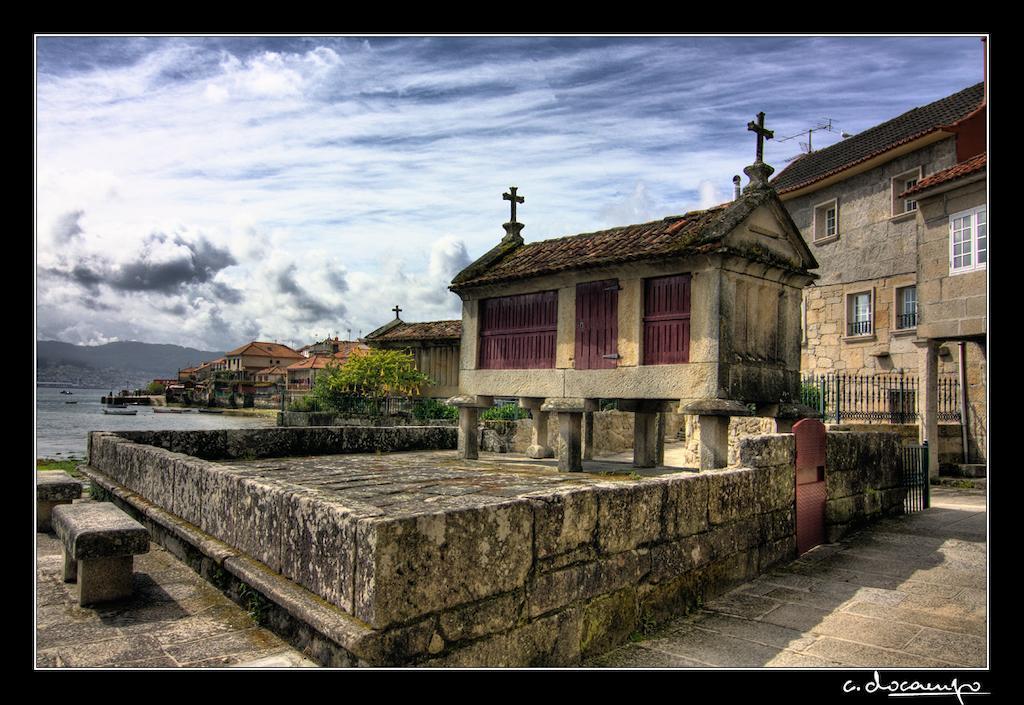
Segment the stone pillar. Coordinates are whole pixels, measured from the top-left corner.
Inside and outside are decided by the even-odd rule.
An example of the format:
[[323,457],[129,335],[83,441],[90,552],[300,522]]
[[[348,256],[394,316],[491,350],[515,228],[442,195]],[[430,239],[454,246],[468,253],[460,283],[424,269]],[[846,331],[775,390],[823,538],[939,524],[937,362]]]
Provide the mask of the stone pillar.
[[794,424],[802,419],[811,418],[820,419],[820,415],[817,410],[811,408],[801,403],[779,403],[759,406],[757,412],[758,416],[764,416],[773,418],[776,433],[792,433]]
[[928,441],[928,464],[930,477],[937,477],[939,473],[938,392],[938,353],[939,343],[934,340],[927,340],[920,346],[919,355],[919,369],[921,376],[921,389],[920,411],[922,415],[920,426],[920,441]]
[[582,472],[582,413],[566,412],[559,412],[558,470],[564,472]]
[[582,420],[586,404],[583,399],[569,398],[554,398],[546,400],[540,410],[547,412],[557,412],[559,428],[558,448],[557,453],[559,471],[566,472],[582,472]]
[[656,455],[655,460],[656,466],[664,466],[665,462],[664,458],[665,452],[665,441],[667,420],[664,411],[657,414],[656,433]]
[[634,446],[633,467],[648,468],[657,466],[658,446],[658,418],[659,414],[647,412],[634,412]]
[[583,460],[593,460],[594,448],[593,450],[594,440],[594,413],[591,411],[585,411],[583,417]]
[[463,459],[479,459],[478,411],[476,407],[463,406],[459,408],[458,447],[459,457]]
[[724,399],[706,399],[688,404],[682,408],[683,413],[698,415],[700,445],[699,454],[700,459],[699,468],[702,471],[726,467],[728,463],[728,444],[729,438],[728,429],[731,416],[751,416],[751,411],[739,401]]
[[548,444],[548,428],[549,412],[540,411],[539,408],[531,411],[533,418],[531,430],[531,444],[526,451],[526,455],[531,458],[537,459],[550,458],[554,456],[554,450]]

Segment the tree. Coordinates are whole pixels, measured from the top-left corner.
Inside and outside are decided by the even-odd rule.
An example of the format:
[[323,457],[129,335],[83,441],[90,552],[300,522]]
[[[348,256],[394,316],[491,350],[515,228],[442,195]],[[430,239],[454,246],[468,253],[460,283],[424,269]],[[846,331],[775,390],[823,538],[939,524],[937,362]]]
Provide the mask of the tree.
[[401,350],[373,349],[369,351],[355,350],[342,366],[331,362],[317,378],[311,395],[324,407],[339,410],[345,408],[345,401],[355,395],[376,400],[398,395],[406,396],[416,394],[421,387],[432,382],[430,378],[417,369],[412,354]]
[[146,390],[149,395],[161,395],[165,393],[165,389],[164,385],[158,382],[154,381],[148,385]]

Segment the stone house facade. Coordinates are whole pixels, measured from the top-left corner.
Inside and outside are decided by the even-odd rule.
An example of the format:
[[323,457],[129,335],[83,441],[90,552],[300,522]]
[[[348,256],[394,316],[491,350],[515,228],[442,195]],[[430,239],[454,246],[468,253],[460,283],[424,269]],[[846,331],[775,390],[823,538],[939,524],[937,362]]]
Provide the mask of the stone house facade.
[[[977,114],[985,99],[983,82],[923,107],[915,109],[836,144],[804,156],[788,166],[772,182],[819,263],[819,280],[804,290],[801,370],[817,374],[836,372],[870,374],[902,370],[915,375],[918,371],[917,325],[921,316],[917,284],[918,246],[917,202],[901,195],[923,179],[957,164],[970,151],[984,148],[985,117]],[[941,372],[956,372],[956,364],[943,361]]]
[[304,359],[302,355],[289,347],[282,344],[254,341],[225,354],[225,370],[240,373],[246,378],[251,378],[256,371],[275,366],[287,366]]
[[523,225],[514,221],[504,224],[507,234],[496,247],[458,274],[450,287],[463,301],[459,396],[449,401],[460,408],[460,449],[464,457],[475,457],[476,409],[489,406],[495,396],[516,398],[534,413],[534,442],[527,455],[549,458],[553,451],[546,447],[547,413],[557,412],[559,427],[558,463],[561,470],[581,470],[581,416],[597,409],[601,399],[615,399],[618,409],[634,413],[634,466],[652,467],[663,450],[658,415],[668,411],[700,416],[702,469],[726,465],[729,417],[750,415],[749,408],[785,423],[799,399],[800,297],[817,263],[772,187],[766,182],[772,168],[757,161],[746,169],[751,184],[731,203],[653,222],[526,244],[520,234]]
[[941,463],[964,465],[984,463],[987,458],[987,272],[989,247],[987,205],[987,153],[983,152],[923,180],[904,195],[917,199],[918,249],[917,284],[920,295],[921,320],[918,325],[923,373],[925,438],[939,439],[938,419],[934,390],[941,363],[940,348],[955,346],[958,366],[962,368],[961,405],[967,411],[963,429],[963,458],[944,458],[939,455],[938,443],[929,444],[933,455],[930,467],[938,469]]

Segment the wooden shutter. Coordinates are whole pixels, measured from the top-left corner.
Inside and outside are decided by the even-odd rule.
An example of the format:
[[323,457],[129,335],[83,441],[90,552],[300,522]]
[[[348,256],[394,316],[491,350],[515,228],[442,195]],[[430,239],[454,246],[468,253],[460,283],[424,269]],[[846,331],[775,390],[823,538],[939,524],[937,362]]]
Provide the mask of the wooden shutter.
[[481,300],[479,309],[480,323],[480,339],[478,365],[479,369],[521,369],[554,368],[555,355],[558,300],[557,291],[547,291],[538,293],[494,298]]
[[617,279],[577,284],[576,299],[575,369],[607,369],[617,367],[618,314],[617,310],[619,285]]
[[643,365],[687,363],[689,360],[690,294],[691,274],[645,279],[644,296],[644,340]]

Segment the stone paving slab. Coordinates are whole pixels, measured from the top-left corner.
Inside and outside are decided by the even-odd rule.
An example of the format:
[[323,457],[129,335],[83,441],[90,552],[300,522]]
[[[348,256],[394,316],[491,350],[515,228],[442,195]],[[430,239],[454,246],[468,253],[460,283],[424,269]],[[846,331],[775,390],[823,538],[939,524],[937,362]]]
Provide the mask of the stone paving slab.
[[82,609],[77,603],[75,585],[62,582],[63,563],[60,540],[50,534],[37,533],[36,668],[198,668],[243,665],[266,668],[316,665],[269,631],[262,628],[243,610],[157,544],[150,544],[150,551],[135,558],[132,598]]
[[885,520],[836,544],[818,547],[799,559],[759,577],[658,630],[651,638],[630,644],[588,662],[588,666],[612,668],[675,667],[763,667],[848,667],[921,668],[985,667],[987,648],[985,496],[945,488],[933,489],[931,510]]

